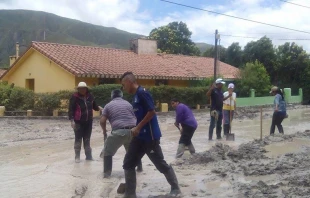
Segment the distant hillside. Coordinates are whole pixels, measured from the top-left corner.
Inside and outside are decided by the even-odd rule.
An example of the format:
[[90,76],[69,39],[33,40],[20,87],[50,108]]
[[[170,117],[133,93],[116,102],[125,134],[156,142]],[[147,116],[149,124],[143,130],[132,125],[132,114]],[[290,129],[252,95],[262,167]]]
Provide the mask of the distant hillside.
[[[128,49],[129,45],[129,40],[133,38],[141,37],[141,35],[129,33],[115,28],[99,26],[58,16],[53,14],[37,11],[15,10],[0,10],[0,66],[7,65],[9,64],[9,56],[15,54],[15,43],[18,42],[23,45],[28,47],[31,41],[44,41],[44,28],[46,33],[46,42],[53,42],[73,44],[84,45],[97,46]],[[21,53],[27,48],[25,47],[21,48]]]
[[213,45],[205,43],[195,43],[198,48],[199,48],[201,53],[203,53],[208,49],[212,47],[213,47]]
[[[9,67],[9,56],[14,55],[15,53],[15,43],[20,42],[20,54],[25,51],[32,41],[44,41],[44,29],[45,31],[45,42],[52,42],[72,44],[94,46],[124,49],[129,49],[129,39],[136,38],[143,36],[143,35],[134,34],[111,27],[104,27],[62,17],[52,14],[40,11],[18,10],[0,10],[0,67]],[[197,45],[203,53],[210,45],[203,43],[198,43]]]

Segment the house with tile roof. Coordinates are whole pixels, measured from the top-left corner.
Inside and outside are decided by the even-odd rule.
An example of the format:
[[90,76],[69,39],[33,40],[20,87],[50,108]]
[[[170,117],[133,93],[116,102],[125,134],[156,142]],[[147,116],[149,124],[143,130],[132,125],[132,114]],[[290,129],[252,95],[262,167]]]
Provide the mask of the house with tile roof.
[[1,69],[0,70],[0,76],[2,76],[6,71],[7,70]]
[[[80,81],[86,82],[89,86],[93,86],[101,84],[111,84],[120,83],[119,79],[124,72],[131,71],[135,74],[138,80],[139,84],[146,86],[152,86],[160,84],[164,84],[183,87],[188,86],[190,81],[199,80],[213,76],[214,58],[166,54],[157,54],[157,42],[153,40],[143,39],[133,39],[129,45],[131,50],[111,49],[98,47],[42,42],[33,42],[23,55],[19,57],[19,48],[17,43],[16,50],[16,55],[10,57],[10,68],[0,75],[0,80],[15,84],[17,86],[27,88],[39,92],[55,92],[61,90],[70,90],[77,86]],[[218,72],[224,79],[233,80],[238,72],[237,68],[219,61],[219,68]]]

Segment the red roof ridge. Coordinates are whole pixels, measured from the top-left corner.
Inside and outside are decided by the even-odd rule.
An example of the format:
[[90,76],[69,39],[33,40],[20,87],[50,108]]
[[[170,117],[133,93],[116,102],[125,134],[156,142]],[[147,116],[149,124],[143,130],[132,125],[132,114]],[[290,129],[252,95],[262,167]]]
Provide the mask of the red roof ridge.
[[83,48],[92,48],[97,49],[112,50],[123,51],[132,52],[131,50],[127,49],[122,49],[112,48],[108,48],[100,46],[93,46],[85,45],[69,44],[57,43],[49,42],[33,41],[32,40],[32,45],[35,44],[45,44],[52,45],[65,46],[69,46]]

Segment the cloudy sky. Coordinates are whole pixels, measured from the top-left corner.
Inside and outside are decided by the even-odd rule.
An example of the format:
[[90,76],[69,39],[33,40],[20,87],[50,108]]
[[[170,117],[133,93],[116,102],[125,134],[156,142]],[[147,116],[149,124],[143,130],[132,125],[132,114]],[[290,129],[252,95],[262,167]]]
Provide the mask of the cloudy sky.
[[171,4],[158,0],[35,0],[0,0],[0,9],[23,9],[44,11],[94,24],[118,28],[130,32],[148,35],[151,30],[156,27],[167,24],[173,21],[181,21],[186,22],[189,28],[193,32],[192,39],[196,42],[214,43],[214,32],[217,28],[221,35],[221,44],[227,47],[233,42],[239,42],[242,46],[252,40],[256,40],[265,35],[269,36],[273,41],[274,45],[279,45],[284,43],[293,41],[288,39],[300,39],[295,42],[303,46],[306,50],[310,52],[310,28],[309,22],[310,12],[310,0],[289,0],[291,2],[309,7],[307,8],[294,5],[278,0],[173,0],[169,0],[171,1],[209,10],[253,20],[299,30],[305,31],[309,33],[301,33],[240,20]]

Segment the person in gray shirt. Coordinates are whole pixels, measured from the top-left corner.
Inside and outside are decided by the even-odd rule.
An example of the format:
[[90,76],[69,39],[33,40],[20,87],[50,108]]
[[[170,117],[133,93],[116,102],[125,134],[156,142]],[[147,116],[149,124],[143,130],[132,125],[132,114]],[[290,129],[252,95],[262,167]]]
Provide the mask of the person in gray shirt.
[[286,104],[284,96],[282,92],[279,88],[275,86],[271,89],[270,93],[275,96],[274,103],[274,111],[272,119],[271,127],[270,131],[270,135],[273,135],[275,131],[275,126],[277,126],[279,133],[284,134],[284,130],[282,125],[282,121],[287,117],[286,106]]
[[[112,159],[115,154],[120,147],[124,145],[126,153],[132,138],[131,131],[132,127],[133,129],[136,125],[136,119],[132,105],[130,103],[123,99],[123,94],[121,90],[117,89],[111,92],[111,101],[106,105],[102,111],[102,115],[100,120],[100,124],[102,128],[105,142],[104,147],[100,155],[103,159],[104,178],[107,178],[111,176],[112,168]],[[112,130],[110,135],[107,137],[107,132],[106,125],[107,119],[111,125]],[[140,160],[137,171],[142,172],[142,164]]]

